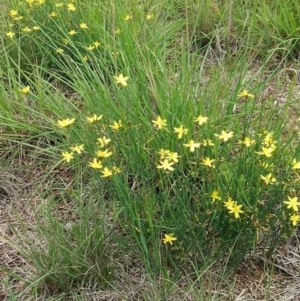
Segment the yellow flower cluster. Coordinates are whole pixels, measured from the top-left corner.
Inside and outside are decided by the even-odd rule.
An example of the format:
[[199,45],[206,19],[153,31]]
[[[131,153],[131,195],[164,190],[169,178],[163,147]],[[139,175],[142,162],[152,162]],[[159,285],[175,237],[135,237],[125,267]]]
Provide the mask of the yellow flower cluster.
[[[104,136],[97,138],[97,149],[93,158],[89,163],[88,161],[88,166],[96,170],[100,170],[101,174],[101,177],[110,177],[121,172],[121,169],[116,166],[108,167],[103,165],[104,159],[111,157],[113,153],[108,146],[111,140],[107,136]],[[63,160],[69,163],[74,159],[74,154],[81,155],[85,150],[84,144],[76,144],[71,146],[69,151],[62,152],[62,156]],[[71,126],[75,122],[75,118],[65,118],[67,119],[58,120],[57,124],[61,128],[66,128]],[[92,114],[94,115],[87,117],[87,123],[91,124],[101,120],[103,115]],[[122,125],[121,121],[115,122],[110,127],[114,130],[118,130]]]
[[160,165],[157,165],[158,170],[159,169],[163,169],[167,171],[173,171],[174,169],[172,166],[178,162],[178,160],[179,156],[178,156],[177,152],[173,152],[169,150],[161,149],[160,148],[159,152],[160,158],[159,157]]

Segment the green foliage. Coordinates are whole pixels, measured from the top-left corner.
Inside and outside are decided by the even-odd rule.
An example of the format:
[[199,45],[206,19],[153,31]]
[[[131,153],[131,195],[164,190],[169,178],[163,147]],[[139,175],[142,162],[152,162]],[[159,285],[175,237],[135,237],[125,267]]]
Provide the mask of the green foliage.
[[[258,246],[271,253],[281,240],[291,235],[299,220],[297,194],[299,183],[299,155],[298,136],[287,128],[290,100],[280,107],[274,105],[274,99],[263,96],[263,91],[280,66],[261,81],[273,54],[292,59],[298,50],[297,24],[299,9],[294,0],[288,5],[281,1],[272,2],[244,1],[237,7],[233,1],[179,1],[141,4],[136,1],[92,1],[88,6],[82,1],[50,1],[22,1],[9,7],[6,26],[3,30],[1,57],[1,119],[6,144],[13,142],[14,146],[34,150],[36,163],[50,168],[37,190],[46,203],[36,210],[40,246],[34,245],[28,238],[24,245],[24,253],[34,264],[37,276],[36,284],[49,290],[68,292],[75,286],[91,284],[97,286],[111,285],[115,262],[125,254],[134,254],[141,259],[150,278],[176,279],[186,273],[199,274],[217,261],[223,261],[225,270],[229,271]],[[72,183],[68,185],[62,180],[57,203],[50,197],[57,184],[49,180],[57,167],[72,174]],[[229,59],[211,64],[211,53],[217,46],[223,48]],[[249,65],[258,53],[262,64],[257,74],[249,77]],[[71,208],[72,224],[59,215],[57,208],[62,204]],[[232,39],[239,40],[240,46],[233,57]],[[268,23],[275,10],[277,19]],[[41,188],[46,182],[48,187],[43,193]]]

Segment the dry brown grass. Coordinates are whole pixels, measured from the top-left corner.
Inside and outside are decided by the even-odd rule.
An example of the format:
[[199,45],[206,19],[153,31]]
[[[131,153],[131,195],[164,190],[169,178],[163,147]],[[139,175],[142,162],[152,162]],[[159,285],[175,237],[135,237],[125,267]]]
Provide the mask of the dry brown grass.
[[[163,279],[152,284],[148,278],[142,264],[134,255],[129,254],[116,263],[116,271],[113,285],[114,289],[99,291],[92,286],[78,288],[72,293],[74,297],[68,300],[168,300],[172,301],[199,300],[221,300],[250,301],[254,300],[295,301],[300,300],[300,233],[299,229],[293,238],[277,248],[274,254],[269,258],[262,256],[259,250],[254,254],[244,259],[242,263],[226,278],[222,279],[222,272],[214,268],[208,270],[201,278],[201,282],[187,276],[176,283],[170,283],[166,286]],[[49,292],[45,291],[40,295],[36,296],[27,285],[33,281],[35,274],[34,267],[22,254],[22,247],[11,227],[16,230],[21,229],[22,225],[26,225],[25,231],[28,239],[37,244],[41,244],[35,231],[36,227],[35,210],[46,200],[41,200],[36,188],[44,178],[45,170],[41,167],[36,167],[34,159],[25,157],[20,151],[20,157],[9,162],[11,172],[0,170],[0,262],[2,269],[0,269],[0,300],[49,300]],[[290,123],[287,127],[295,131],[299,131],[298,122],[299,107],[297,102],[300,98],[300,73],[298,69],[286,67],[266,86],[266,88],[258,101],[263,102],[272,99],[274,104],[280,106],[284,104],[287,98],[296,100],[288,112]],[[72,175],[60,171],[51,175],[59,185],[67,186],[72,180]],[[69,216],[70,208],[65,207],[59,209],[63,216]],[[255,76],[258,70],[253,69],[249,74],[249,78]],[[55,296],[53,300],[67,300],[60,296]],[[6,159],[6,154],[1,154],[2,160]],[[54,184],[43,181],[45,186]]]
[[[298,231],[292,239],[276,249],[272,257],[266,258],[259,254],[259,250],[252,256],[245,259],[226,279],[222,278],[221,272],[215,269],[209,269],[201,278],[201,282],[196,280],[192,277],[187,276],[176,283],[168,283],[167,290],[163,279],[154,283],[150,282],[143,268],[143,264],[133,255],[129,254],[116,263],[116,276],[113,284],[114,288],[102,292],[91,286],[82,287],[74,290],[72,300],[168,300],[172,301],[187,300],[233,300],[238,301],[271,300],[281,301],[292,300],[300,300],[300,231]],[[45,290],[42,294],[35,296],[27,286],[33,280],[35,275],[33,266],[22,254],[22,246],[18,241],[15,233],[11,230],[11,225],[15,230],[20,229],[22,225],[26,225],[26,234],[30,240],[39,245],[38,237],[35,232],[35,210],[42,203],[36,192],[36,186],[43,176],[43,171],[36,168],[31,168],[26,171],[11,173],[1,171],[0,180],[0,233],[1,237],[0,250],[0,261],[3,268],[0,272],[0,279],[2,287],[0,296],[0,300],[50,300],[49,291]],[[51,300],[67,300],[58,295]]]

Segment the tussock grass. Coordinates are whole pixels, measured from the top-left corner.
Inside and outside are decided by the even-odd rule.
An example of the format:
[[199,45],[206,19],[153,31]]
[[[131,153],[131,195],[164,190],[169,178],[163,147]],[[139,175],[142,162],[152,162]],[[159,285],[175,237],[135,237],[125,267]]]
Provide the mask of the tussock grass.
[[[12,233],[4,231],[5,245],[16,249],[31,265],[33,270],[29,277],[6,273],[3,284],[8,290],[11,274],[16,279],[25,278],[23,294],[57,298],[93,298],[96,291],[102,290],[124,299],[132,297],[155,300],[175,300],[180,295],[196,300],[225,300],[235,295],[234,283],[228,283],[232,271],[247,256],[258,253],[265,259],[288,238],[294,236],[299,220],[298,209],[299,167],[299,131],[297,124],[299,73],[299,41],[297,23],[300,15],[297,3],[248,1],[237,5],[232,1],[201,1],[147,2],[129,1],[99,2],[36,0],[18,2],[8,1],[2,17],[1,82],[1,157],[3,194],[8,201],[18,199],[11,191],[18,193],[28,186],[36,202],[28,202],[30,224],[19,207],[12,211],[15,218],[6,218]],[[17,176],[21,184],[7,189],[7,173]],[[139,278],[145,287],[139,291],[136,286]],[[34,229],[34,238],[29,233],[29,228]],[[204,286],[203,297],[198,294]],[[127,281],[130,289],[124,291]],[[99,292],[98,298],[107,298]]]

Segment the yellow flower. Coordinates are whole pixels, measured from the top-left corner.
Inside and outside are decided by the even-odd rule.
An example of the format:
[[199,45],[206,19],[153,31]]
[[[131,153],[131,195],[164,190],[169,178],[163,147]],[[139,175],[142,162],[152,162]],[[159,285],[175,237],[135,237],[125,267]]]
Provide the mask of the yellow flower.
[[89,162],[89,166],[95,169],[102,169],[103,166],[101,161],[99,160],[98,162],[97,158],[94,158],[92,162]]
[[58,48],[57,50],[56,48],[56,53],[62,54],[64,51],[62,48]]
[[240,217],[240,213],[244,213],[245,212],[240,209],[244,206],[242,205],[237,205],[237,204],[235,201],[231,208],[226,208],[228,209],[230,214],[234,214],[236,219],[238,219]]
[[113,170],[114,174],[116,174],[121,173],[121,169],[115,166],[113,166]]
[[131,19],[132,19],[132,15],[127,15],[123,18],[127,21]]
[[152,120],[152,122],[157,129],[164,129],[162,128],[166,127],[167,123],[166,119],[162,119],[159,115],[156,119],[157,120]]
[[188,130],[189,129],[184,128],[182,125],[178,128],[175,127],[174,129],[174,133],[178,133],[178,139],[181,139],[183,135],[187,134]]
[[251,145],[255,143],[255,140],[251,140],[249,137],[245,137],[244,140],[239,140],[239,142],[237,143],[246,145],[246,147],[250,147]]
[[92,44],[96,47],[94,48],[98,48],[101,44],[100,42],[96,41]]
[[146,20],[149,20],[154,18],[154,15],[152,14],[147,14],[146,16]]
[[170,152],[168,153],[166,158],[169,160],[173,161],[175,163],[179,162],[178,161],[178,159],[179,157],[177,152]]
[[17,16],[18,15],[18,11],[16,10],[10,10],[9,13],[10,16],[13,17]]
[[28,33],[32,31],[32,29],[26,26],[27,27],[25,27],[21,30],[24,32],[28,32]]
[[255,152],[255,153],[266,156],[267,157],[271,157],[272,155],[272,154],[276,148],[274,145],[273,147],[269,147],[269,148],[262,147],[262,151],[260,152]]
[[63,3],[61,2],[54,5],[57,7],[62,7],[63,5]]
[[58,120],[58,124],[60,128],[66,127],[74,123],[75,122],[75,118],[66,118],[68,119]]
[[235,203],[232,199],[230,196],[226,202],[224,202],[224,206],[229,210],[231,210],[231,208],[233,208],[234,203]]
[[12,18],[14,19],[12,20],[19,21],[23,19],[23,16],[17,16]]
[[87,29],[88,27],[86,23],[80,23],[79,25],[81,29]]
[[194,122],[198,122],[199,126],[200,125],[207,123],[208,119],[208,117],[204,117],[201,115],[200,115],[196,118],[195,118]]
[[72,30],[68,32],[69,34],[70,35],[74,35],[78,33],[74,30]]
[[273,133],[271,131],[269,134],[268,132],[264,139],[263,144],[268,147],[272,147],[276,148],[275,144],[276,142],[273,137]]
[[271,173],[269,173],[266,177],[262,175],[261,174],[261,179],[264,180],[265,184],[268,185],[276,182],[276,178],[273,177]]
[[107,149],[103,151],[101,150],[97,151],[96,155],[99,157],[103,158],[110,157],[112,154],[113,153],[107,150],[109,149]]
[[172,245],[174,244],[172,243],[178,239],[173,235],[175,234],[164,234],[164,238],[162,240],[164,244],[168,244],[168,242],[171,246]]
[[213,144],[212,140],[208,139],[207,140],[203,140],[203,141],[202,145],[205,146],[214,146],[214,142]]
[[300,216],[299,215],[294,213],[294,214],[290,216],[290,220],[292,221],[292,225],[294,226],[298,225],[297,224],[300,220]]
[[28,94],[30,90],[30,86],[26,86],[24,87],[20,89],[19,88],[19,92],[23,93],[24,94]]
[[215,200],[221,200],[221,197],[219,196],[219,192],[215,190],[214,190],[211,195],[212,201],[213,202],[215,202]]
[[73,158],[73,153],[71,152],[62,152],[62,154],[63,160],[64,160],[69,163],[74,157]]
[[69,3],[67,6],[67,9],[72,12],[76,11],[76,9],[73,3]]
[[93,116],[89,117],[87,117],[87,120],[89,123],[93,123],[102,119],[103,115],[96,116],[98,115],[94,114]]
[[233,137],[233,133],[232,131],[227,133],[226,131],[222,130],[221,134],[220,135],[216,134],[214,135],[216,136],[220,139],[223,139],[224,142],[228,141],[229,139]]
[[33,30],[38,30],[41,29],[37,26],[33,26]]
[[110,125],[111,128],[115,130],[119,130],[122,126],[122,123],[120,119],[118,122],[114,121],[113,125]]
[[120,84],[124,86],[125,86],[129,85],[127,83],[127,81],[129,78],[128,76],[126,77],[123,76],[123,74],[118,75],[120,76],[114,76],[115,81],[116,79],[116,84]]
[[291,198],[288,196],[289,201],[285,201],[283,202],[289,206],[287,207],[288,209],[292,208],[294,211],[298,211],[298,206],[300,206],[300,202],[298,202],[298,198],[296,197]]
[[238,97],[253,98],[254,98],[254,95],[247,92],[249,91],[246,90],[242,90],[242,91],[239,95],[238,93]]
[[70,148],[71,150],[79,154],[81,154],[84,149],[84,145],[82,144],[80,145],[75,145]]
[[15,35],[15,33],[11,31],[10,31],[6,33],[6,37],[7,36],[11,38],[13,38]]
[[101,144],[100,145],[100,147],[103,147],[108,144],[111,140],[112,139],[109,139],[104,136],[101,138],[97,138],[97,143]]
[[171,166],[174,165],[174,162],[170,162],[168,159],[164,159],[166,160],[160,161],[161,165],[157,165],[158,170],[159,169],[163,168],[162,169],[171,171],[175,169]]
[[56,17],[57,15],[57,13],[55,12],[50,12],[52,13],[48,16],[52,17]]
[[90,51],[91,51],[96,47],[94,45],[90,45],[86,48]]
[[207,158],[203,159],[202,160],[203,163],[200,164],[204,165],[214,168],[215,167],[212,163],[216,160],[214,159],[211,160],[210,158],[206,157]]
[[161,149],[157,152],[160,154],[160,158],[163,159],[168,158],[170,153],[170,150]]
[[111,177],[113,174],[111,170],[109,170],[106,166],[103,171],[101,171],[103,175],[100,177]]
[[186,147],[189,147],[191,152],[193,152],[196,150],[194,149],[200,147],[201,144],[200,143],[196,143],[192,140],[191,140],[186,144],[182,144]]
[[293,163],[292,169],[300,169],[300,161],[297,162],[295,158],[294,157],[293,161],[292,165]]

